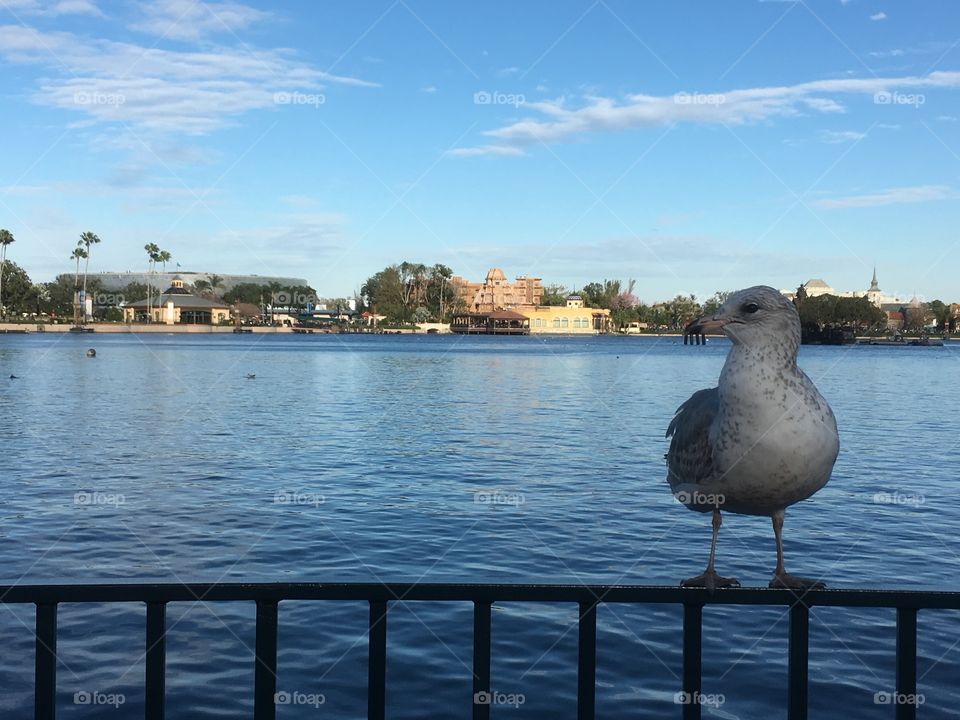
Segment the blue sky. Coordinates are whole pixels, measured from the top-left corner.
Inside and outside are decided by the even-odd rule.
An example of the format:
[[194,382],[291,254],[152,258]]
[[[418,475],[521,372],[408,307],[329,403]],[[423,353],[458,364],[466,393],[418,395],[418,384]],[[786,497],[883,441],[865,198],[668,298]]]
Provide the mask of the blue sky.
[[636,0],[516,1],[368,0],[361,2],[247,2],[59,0],[0,0],[0,44],[3,150],[0,166],[0,223],[18,238],[8,255],[41,281],[70,270],[69,254],[82,230],[99,233],[91,270],[144,269],[147,241],[168,249],[186,270],[305,276],[324,296],[351,294],[369,274],[394,261],[444,262],[465,277],[480,279],[492,265],[570,287],[605,278],[635,279],[643,301],[764,283],[789,289],[814,276],[840,289],[866,288],[875,263],[885,292],[960,301],[955,261],[960,251],[960,4],[948,0],[917,3],[874,0],[642,2]]

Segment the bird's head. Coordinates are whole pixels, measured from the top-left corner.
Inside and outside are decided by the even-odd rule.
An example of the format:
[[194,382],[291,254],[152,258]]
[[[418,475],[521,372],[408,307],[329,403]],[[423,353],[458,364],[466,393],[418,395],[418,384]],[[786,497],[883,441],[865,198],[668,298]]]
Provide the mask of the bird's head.
[[722,332],[736,344],[753,348],[771,344],[783,344],[795,350],[800,344],[800,322],[799,315],[792,302],[780,292],[770,286],[754,286],[731,294],[715,314],[692,321],[685,329],[685,335],[703,335],[710,332]]

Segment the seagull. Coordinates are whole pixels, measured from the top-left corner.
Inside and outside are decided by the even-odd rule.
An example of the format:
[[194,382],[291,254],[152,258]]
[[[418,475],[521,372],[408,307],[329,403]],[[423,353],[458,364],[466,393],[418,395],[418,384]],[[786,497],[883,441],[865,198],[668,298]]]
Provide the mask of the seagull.
[[665,434],[672,439],[667,454],[668,482],[676,498],[691,510],[712,513],[712,538],[708,564],[703,574],[682,581],[680,586],[715,588],[739,586],[737,579],[719,576],[713,568],[718,533],[722,523],[721,511],[771,517],[776,544],[777,564],[770,587],[801,589],[826,587],[822,582],[788,574],[783,566],[782,531],[785,509],[819,491],[828,482],[839,451],[839,434],[832,410],[808,376],[797,365],[801,326],[797,309],[782,293],[768,286],[757,286],[733,293],[713,316],[696,319],[685,328],[685,335],[702,336],[709,331],[721,331],[733,341],[716,387],[697,391],[678,408]]
[[252,373],[248,373],[247,375],[246,373],[246,379],[251,380],[256,378],[256,374]]
[[19,379],[17,375],[11,374],[9,377],[9,379]]

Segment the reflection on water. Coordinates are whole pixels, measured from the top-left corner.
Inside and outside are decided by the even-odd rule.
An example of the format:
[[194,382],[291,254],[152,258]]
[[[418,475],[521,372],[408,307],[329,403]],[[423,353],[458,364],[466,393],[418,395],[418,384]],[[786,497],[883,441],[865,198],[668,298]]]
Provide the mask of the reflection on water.
[[[0,479],[0,564],[4,582],[178,581],[407,581],[673,583],[702,569],[709,545],[709,521],[674,502],[664,482],[665,429],[674,409],[696,389],[714,384],[725,354],[724,341],[686,349],[674,338],[515,338],[315,336],[151,337],[97,336],[95,360],[83,356],[92,339],[35,336],[0,338],[0,379],[0,406]],[[960,547],[953,477],[958,350],[947,348],[803,348],[800,361],[833,405],[841,428],[842,450],[831,483],[813,499],[789,510],[784,534],[789,566],[796,573],[825,577],[831,586],[957,589]],[[291,698],[277,717],[365,717],[367,607],[364,603],[281,603],[278,688]],[[198,602],[169,606],[168,717],[243,717],[252,711],[253,604]],[[470,604],[400,603],[391,606],[388,637],[388,711],[391,718],[470,717],[472,616]],[[514,701],[493,711],[503,717],[575,717],[577,612],[573,605],[505,603],[493,606],[493,688]],[[598,613],[598,716],[673,718],[681,668],[679,607],[604,606]],[[709,608],[704,611],[704,690],[725,701],[704,711],[706,717],[782,717],[786,688],[786,622],[782,608]],[[74,703],[77,692],[124,695],[115,718],[143,715],[143,608],[139,605],[65,606],[60,611],[59,711],[62,717],[107,717],[104,708]],[[874,705],[874,694],[893,688],[893,612],[816,609],[811,613],[811,716],[889,717],[890,707]],[[960,703],[956,613],[920,613],[919,669],[924,718],[953,718]],[[0,614],[0,714],[5,719],[32,716],[33,608],[6,606]],[[766,585],[774,564],[772,533],[767,519],[731,516],[722,528],[717,568],[749,585]]]

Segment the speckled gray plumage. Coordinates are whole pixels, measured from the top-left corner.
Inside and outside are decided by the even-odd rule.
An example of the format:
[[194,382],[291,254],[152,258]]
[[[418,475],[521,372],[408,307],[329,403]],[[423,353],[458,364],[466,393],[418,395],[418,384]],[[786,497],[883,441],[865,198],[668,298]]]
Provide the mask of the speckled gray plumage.
[[[666,431],[672,442],[667,453],[668,481],[675,495],[690,509],[705,511],[719,509],[743,514],[769,515],[813,494],[827,483],[839,450],[839,438],[834,414],[813,383],[795,364],[799,343],[799,318],[793,306],[775,289],[759,286],[733,294],[720,311],[729,322],[723,331],[734,340],[716,388],[698,391],[681,405]],[[745,313],[741,308],[758,303],[762,312]]]

